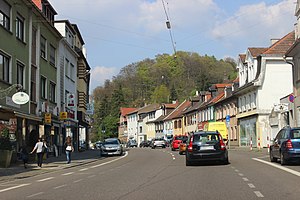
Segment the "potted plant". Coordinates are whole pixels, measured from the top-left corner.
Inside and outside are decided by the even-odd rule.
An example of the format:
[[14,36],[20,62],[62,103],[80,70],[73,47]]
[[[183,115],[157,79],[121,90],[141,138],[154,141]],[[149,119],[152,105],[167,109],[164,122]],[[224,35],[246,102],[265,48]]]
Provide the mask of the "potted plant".
[[4,128],[1,133],[0,138],[0,167],[2,167],[6,168],[10,166],[12,154],[12,145],[9,138],[9,130],[6,128]]

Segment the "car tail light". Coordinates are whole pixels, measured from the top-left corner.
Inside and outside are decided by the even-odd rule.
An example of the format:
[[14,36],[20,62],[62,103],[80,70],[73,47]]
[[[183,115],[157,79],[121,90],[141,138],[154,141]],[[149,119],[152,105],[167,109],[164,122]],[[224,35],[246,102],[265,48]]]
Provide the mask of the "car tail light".
[[188,151],[191,152],[192,152],[193,147],[192,149],[193,140],[193,136],[192,136],[189,143],[188,147]]
[[287,150],[288,149],[292,149],[293,148],[292,141],[291,140],[287,140],[286,145]]
[[226,146],[223,140],[221,138],[220,142],[220,146],[221,150],[225,150],[226,148]]

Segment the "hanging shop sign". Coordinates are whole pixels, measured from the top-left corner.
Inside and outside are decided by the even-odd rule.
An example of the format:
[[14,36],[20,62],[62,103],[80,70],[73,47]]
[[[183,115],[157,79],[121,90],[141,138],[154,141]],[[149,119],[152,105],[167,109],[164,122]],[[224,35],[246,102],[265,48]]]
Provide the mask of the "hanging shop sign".
[[60,112],[60,120],[66,120],[68,117],[68,113],[66,112]]
[[45,120],[45,124],[51,124],[51,113],[45,113],[44,120]]

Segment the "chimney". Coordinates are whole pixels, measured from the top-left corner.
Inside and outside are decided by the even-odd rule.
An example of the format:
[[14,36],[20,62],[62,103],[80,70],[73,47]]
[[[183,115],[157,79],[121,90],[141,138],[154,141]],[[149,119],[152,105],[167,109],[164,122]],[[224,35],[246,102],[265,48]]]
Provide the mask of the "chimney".
[[281,39],[271,39],[271,45],[272,45]]
[[206,102],[210,100],[212,96],[210,92],[206,92],[205,97],[205,102]]
[[35,5],[41,10],[42,10],[42,0],[32,0]]

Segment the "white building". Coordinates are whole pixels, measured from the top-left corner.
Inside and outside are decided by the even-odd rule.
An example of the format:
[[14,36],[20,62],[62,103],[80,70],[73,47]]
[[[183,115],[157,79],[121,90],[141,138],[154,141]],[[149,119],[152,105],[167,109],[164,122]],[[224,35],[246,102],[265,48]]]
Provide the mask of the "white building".
[[292,66],[286,63],[283,57],[288,48],[291,46],[294,40],[294,32],[291,32],[279,40],[273,42],[273,44],[268,48],[248,48],[244,63],[241,58],[238,62],[238,67],[240,79],[239,80],[240,86],[234,94],[238,96],[238,112],[237,116],[240,135],[240,146],[248,146],[252,143],[253,147],[267,147],[271,139],[273,139],[276,131],[271,129],[269,121],[269,116],[275,104],[280,104],[280,98],[289,94],[292,93]]
[[84,141],[84,135],[80,136],[75,135],[78,133],[77,127],[78,125],[77,116],[77,64],[77,60],[79,56],[75,50],[74,40],[76,32],[71,24],[68,20],[62,20],[60,21],[55,21],[55,26],[56,28],[64,38],[59,42],[58,71],[57,77],[58,83],[58,101],[61,106],[61,111],[68,113],[67,126],[63,132],[65,132],[65,136],[71,136],[75,142],[79,142],[80,137]]

